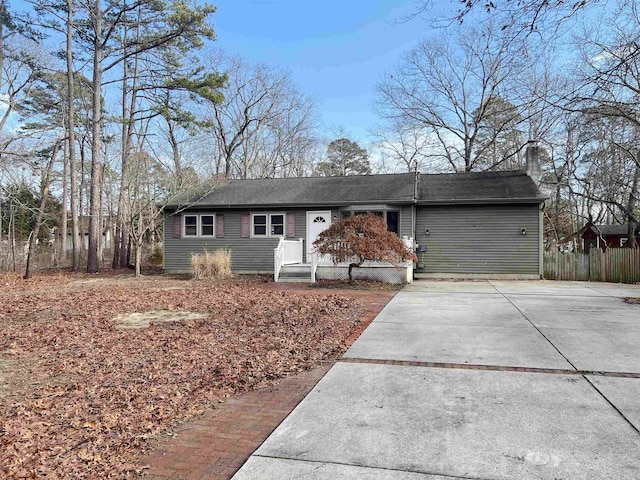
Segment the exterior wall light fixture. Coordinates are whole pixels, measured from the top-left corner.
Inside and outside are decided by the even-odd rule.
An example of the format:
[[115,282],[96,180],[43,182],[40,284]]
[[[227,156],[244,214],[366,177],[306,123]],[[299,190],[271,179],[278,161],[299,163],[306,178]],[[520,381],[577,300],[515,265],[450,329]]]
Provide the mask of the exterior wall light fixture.
[[521,231],[521,233],[523,236],[527,234],[526,228],[522,228]]
[[427,228],[426,230],[425,228],[425,235],[428,236],[429,236],[430,232],[431,231]]

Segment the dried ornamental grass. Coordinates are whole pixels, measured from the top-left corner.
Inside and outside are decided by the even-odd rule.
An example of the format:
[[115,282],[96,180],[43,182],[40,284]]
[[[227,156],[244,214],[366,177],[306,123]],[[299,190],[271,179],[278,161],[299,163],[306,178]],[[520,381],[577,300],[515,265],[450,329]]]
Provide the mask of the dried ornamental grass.
[[206,251],[200,254],[193,254],[191,257],[191,263],[194,273],[195,279],[227,278],[231,276],[231,249],[218,249],[212,252]]

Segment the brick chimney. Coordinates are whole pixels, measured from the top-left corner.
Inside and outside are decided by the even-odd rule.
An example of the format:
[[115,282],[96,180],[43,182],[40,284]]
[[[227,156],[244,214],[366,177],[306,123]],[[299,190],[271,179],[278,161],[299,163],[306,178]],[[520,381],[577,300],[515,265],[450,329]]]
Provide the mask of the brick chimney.
[[525,170],[527,175],[530,176],[536,185],[539,185],[539,176],[540,172],[539,157],[539,148],[537,140],[529,140],[526,149],[526,159]]

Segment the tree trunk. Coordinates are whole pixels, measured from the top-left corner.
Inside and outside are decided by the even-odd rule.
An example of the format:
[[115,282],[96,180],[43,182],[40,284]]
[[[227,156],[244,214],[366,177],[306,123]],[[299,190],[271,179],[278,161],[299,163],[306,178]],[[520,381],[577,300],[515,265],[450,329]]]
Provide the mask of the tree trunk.
[[92,86],[93,90],[92,115],[92,146],[90,208],[89,229],[89,242],[87,258],[87,273],[97,273],[99,269],[98,260],[98,245],[100,234],[99,222],[101,205],[100,200],[101,160],[101,142],[102,100],[101,96],[102,76],[102,18],[101,1],[97,0],[94,9],[94,32],[93,73]]
[[9,209],[9,227],[8,227],[10,234],[10,241],[12,257],[12,271],[15,272],[17,271],[16,263],[16,259],[15,230],[15,213],[13,203],[14,202],[10,201]]
[[59,140],[54,145],[44,177],[42,181],[41,192],[41,199],[34,226],[29,238],[27,255],[24,279],[29,279],[31,276],[31,260],[44,214],[49,195],[49,183],[55,160],[59,147]]
[[[121,133],[122,137],[121,148],[121,178],[118,202],[118,210],[116,222],[116,238],[114,243],[113,268],[125,267],[129,265],[130,250],[129,234],[127,226],[129,214],[128,197],[129,193],[130,173],[129,159],[134,131],[135,117],[138,90],[139,64],[139,54],[134,54],[133,59],[133,72],[130,76],[127,60],[123,60],[122,97],[122,126]],[[140,24],[141,20],[141,9],[138,7],[138,14],[136,32],[136,43],[140,42],[141,34]],[[123,44],[128,41],[127,21],[124,23]],[[130,98],[126,97],[130,78],[132,81]],[[128,54],[125,46],[123,57]]]
[[[60,225],[60,252],[59,256],[60,260],[63,264],[66,263],[67,255],[67,238],[68,208],[67,200],[68,196],[68,186],[69,182],[68,180],[69,170],[68,165],[69,161],[68,142],[65,137],[64,145],[63,168],[62,206]],[[57,241],[56,243],[56,249],[57,247]]]
[[363,263],[364,262],[360,262],[358,263],[350,263],[348,269],[349,283],[353,283],[354,278],[353,277],[353,268],[359,268]]
[[139,278],[141,275],[141,264],[142,246],[140,241],[136,241],[136,245],[135,272],[135,278]]
[[77,168],[75,150],[75,82],[73,64],[73,21],[74,7],[73,0],[67,0],[67,19],[66,42],[67,90],[67,133],[68,155],[68,164],[70,179],[70,202],[72,226],[72,271],[79,271],[79,264],[81,245],[79,220],[78,187]]

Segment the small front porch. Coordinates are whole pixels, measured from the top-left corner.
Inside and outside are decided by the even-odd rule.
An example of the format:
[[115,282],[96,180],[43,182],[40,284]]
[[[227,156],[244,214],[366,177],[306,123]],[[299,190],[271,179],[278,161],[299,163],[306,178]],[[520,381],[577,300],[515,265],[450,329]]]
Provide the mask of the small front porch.
[[[335,264],[322,259],[314,252],[307,254],[307,262],[304,262],[304,243],[302,238],[295,240],[281,238],[279,244],[274,250],[274,282],[295,282],[314,283],[318,280],[349,280],[348,271],[349,263],[339,263]],[[365,262],[361,267],[354,269],[354,279],[359,280],[372,280],[395,284],[413,283],[413,263],[407,262],[397,265],[389,263],[373,262]],[[413,245],[413,238],[405,238],[405,243]]]

